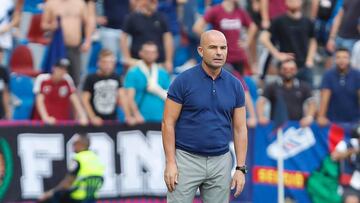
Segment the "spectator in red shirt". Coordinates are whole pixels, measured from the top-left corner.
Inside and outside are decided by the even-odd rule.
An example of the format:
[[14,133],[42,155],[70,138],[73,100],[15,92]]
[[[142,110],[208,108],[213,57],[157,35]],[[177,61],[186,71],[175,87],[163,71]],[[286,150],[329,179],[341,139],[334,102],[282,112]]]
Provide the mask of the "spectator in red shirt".
[[67,70],[70,65],[69,59],[63,58],[58,61],[54,66],[52,74],[41,74],[36,78],[33,91],[36,95],[36,111],[33,119],[39,119],[46,123],[51,125],[55,124],[59,121],[64,120],[72,120],[72,111],[70,103],[74,106],[74,109],[79,122],[82,125],[87,125],[88,121],[85,112],[82,107],[79,99],[76,93],[76,89],[70,75],[67,74]]
[[[245,50],[249,47],[248,46],[253,39],[257,30],[255,23],[253,23],[249,15],[243,10],[240,7],[234,0],[225,0],[220,4],[216,5],[208,9],[202,18],[201,18],[195,23],[193,27],[193,31],[200,36],[205,29],[207,24],[210,24],[214,29],[222,32],[225,36],[227,40],[228,44],[228,56],[226,62],[231,64],[242,76],[245,72],[246,68],[249,68],[249,64],[247,54]],[[247,31],[247,38],[245,42],[244,38],[244,32]]]

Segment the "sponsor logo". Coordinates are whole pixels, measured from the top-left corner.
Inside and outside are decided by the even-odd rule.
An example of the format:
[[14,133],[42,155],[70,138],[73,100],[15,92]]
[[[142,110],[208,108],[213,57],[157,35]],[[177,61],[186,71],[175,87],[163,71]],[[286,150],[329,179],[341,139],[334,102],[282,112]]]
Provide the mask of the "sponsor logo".
[[279,143],[278,144],[278,140],[275,140],[272,144],[271,143],[267,149],[267,153],[269,157],[276,160],[277,158],[281,156],[285,159],[291,158],[315,145],[316,142],[315,137],[312,131],[309,127],[305,128],[301,128],[297,129],[293,127],[291,127],[284,132],[283,137],[283,143],[281,147]]
[[[254,167],[253,171],[254,173],[253,179],[254,183],[263,184],[273,185],[277,185],[278,181],[278,173],[276,168],[272,167]],[[284,183],[285,187],[289,188],[298,189],[304,189],[305,185],[305,181],[309,174],[298,171],[293,171],[285,170],[283,174],[284,178]]]

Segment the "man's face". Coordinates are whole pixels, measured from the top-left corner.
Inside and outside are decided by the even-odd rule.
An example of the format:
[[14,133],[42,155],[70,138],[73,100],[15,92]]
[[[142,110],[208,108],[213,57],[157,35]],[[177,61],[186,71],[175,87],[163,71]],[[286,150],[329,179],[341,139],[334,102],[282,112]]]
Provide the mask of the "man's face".
[[109,75],[113,73],[115,66],[116,61],[114,56],[112,55],[107,55],[109,56],[105,56],[101,57],[98,64],[99,64],[100,71],[105,75]]
[[157,0],[138,0],[137,3],[137,7],[141,9],[145,9],[152,12],[155,12],[157,8],[158,2]]
[[283,78],[283,79],[288,81],[293,79],[296,75],[297,74],[297,70],[296,63],[294,61],[290,61],[288,62],[284,62],[281,66],[280,73]]
[[335,61],[337,68],[339,68],[341,70],[346,70],[348,67],[350,63],[350,56],[349,52],[345,51],[337,51],[335,57]]
[[209,34],[209,35],[205,37],[202,44],[198,47],[198,52],[201,57],[202,57],[203,61],[208,67],[212,69],[216,69],[220,68],[224,65],[226,61],[228,48],[227,49],[227,44],[226,40],[224,36],[217,33],[213,34]]
[[292,12],[293,12],[301,10],[302,6],[302,0],[286,0],[286,5],[289,11]]
[[144,44],[139,54],[140,54],[141,59],[146,63],[148,64],[152,64],[152,63],[156,62],[156,61],[158,57],[158,53],[157,46],[152,44]]
[[61,81],[64,77],[64,76],[67,72],[66,68],[58,67],[54,67],[53,69],[53,73],[52,73],[54,81],[56,82]]

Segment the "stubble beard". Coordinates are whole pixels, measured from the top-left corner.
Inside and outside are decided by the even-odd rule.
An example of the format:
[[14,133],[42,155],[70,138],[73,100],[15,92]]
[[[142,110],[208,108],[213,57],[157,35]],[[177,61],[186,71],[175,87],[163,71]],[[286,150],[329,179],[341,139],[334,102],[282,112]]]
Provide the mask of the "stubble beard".
[[203,60],[203,61],[208,68],[210,68],[210,69],[215,71],[216,70],[220,69],[224,64],[223,62],[223,64],[219,66],[215,66],[210,63],[206,62],[208,61]]

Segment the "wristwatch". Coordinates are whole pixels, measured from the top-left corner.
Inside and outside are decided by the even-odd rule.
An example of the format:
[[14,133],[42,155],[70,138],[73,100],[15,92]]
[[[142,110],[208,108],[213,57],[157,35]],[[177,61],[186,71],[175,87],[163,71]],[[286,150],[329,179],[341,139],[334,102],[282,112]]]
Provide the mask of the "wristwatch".
[[244,166],[236,166],[236,168],[235,169],[240,171],[244,174],[247,174],[248,170],[246,165],[242,165]]

